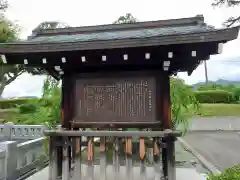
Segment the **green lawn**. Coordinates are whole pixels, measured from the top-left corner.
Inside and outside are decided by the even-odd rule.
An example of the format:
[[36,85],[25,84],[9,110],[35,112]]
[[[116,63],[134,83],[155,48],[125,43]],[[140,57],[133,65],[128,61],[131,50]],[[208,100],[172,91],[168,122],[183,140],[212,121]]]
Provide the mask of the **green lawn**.
[[240,116],[240,104],[201,104],[201,116]]
[[9,119],[9,117],[14,115],[15,113],[16,115],[17,109],[0,109],[0,123],[5,121],[5,120]]

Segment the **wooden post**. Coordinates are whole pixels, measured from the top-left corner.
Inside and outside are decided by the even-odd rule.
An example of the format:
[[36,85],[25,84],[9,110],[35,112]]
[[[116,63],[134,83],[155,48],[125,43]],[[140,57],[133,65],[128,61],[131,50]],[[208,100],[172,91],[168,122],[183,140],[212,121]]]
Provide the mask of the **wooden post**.
[[57,158],[58,158],[56,143],[56,138],[52,137],[49,137],[49,178],[47,179],[52,180],[56,180],[58,175],[58,166],[57,162],[58,164]]
[[[167,144],[167,148],[163,148],[162,153],[163,173],[165,178],[169,180],[176,180],[175,163],[175,143],[173,138],[167,137],[168,138],[163,138],[163,142]],[[162,81],[163,88],[162,89],[162,94],[163,100],[162,98],[163,117],[163,128],[166,129],[173,129],[173,126],[171,116],[171,110],[170,83],[170,78],[166,72],[165,76],[163,76]]]
[[[72,119],[74,107],[74,87],[73,80],[69,75],[68,77],[67,75],[62,78],[62,100],[61,105],[62,117],[61,121],[62,129],[70,130],[71,129],[71,125],[70,122]],[[63,174],[62,173],[62,169],[63,151],[62,147],[59,147],[58,154],[58,165],[59,175]],[[71,169],[71,154],[72,148],[69,146],[67,151],[69,163],[69,172]]]

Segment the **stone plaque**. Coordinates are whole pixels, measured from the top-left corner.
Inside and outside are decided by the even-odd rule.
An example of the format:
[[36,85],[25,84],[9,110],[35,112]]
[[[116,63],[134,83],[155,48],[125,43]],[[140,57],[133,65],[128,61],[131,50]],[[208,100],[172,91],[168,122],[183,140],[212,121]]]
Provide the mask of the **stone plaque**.
[[77,104],[75,111],[76,113],[75,119],[79,122],[141,122],[156,121],[155,114],[155,106],[156,102],[155,93],[155,81],[154,77],[134,77],[128,78],[97,78],[81,79],[77,80],[76,98]]

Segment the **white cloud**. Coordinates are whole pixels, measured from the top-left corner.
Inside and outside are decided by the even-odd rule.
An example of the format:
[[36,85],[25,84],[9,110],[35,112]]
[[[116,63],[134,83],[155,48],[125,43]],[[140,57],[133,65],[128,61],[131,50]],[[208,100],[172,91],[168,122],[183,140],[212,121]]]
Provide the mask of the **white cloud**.
[[[82,1],[76,0],[61,1],[57,0],[43,0],[39,1],[33,0],[9,0],[10,7],[7,13],[8,17],[13,20],[16,20],[22,28],[21,37],[25,37],[31,34],[31,31],[40,23],[47,20],[59,20],[73,26],[93,25],[111,23],[121,15],[128,13],[132,13],[134,17],[142,21],[149,20],[154,20],[174,18],[178,18],[194,16],[198,14],[203,14],[206,22],[216,27],[220,27],[223,21],[232,15],[237,15],[240,9],[240,8],[217,8],[213,9],[211,6],[211,0],[174,0],[170,1],[150,0],[146,1],[132,0],[124,0],[120,1],[104,0],[99,1],[95,0]],[[225,45],[223,54],[222,54],[212,58],[217,60],[212,65],[213,69],[209,68],[209,75],[210,79],[219,78],[222,72],[222,65],[217,62],[229,57],[240,56],[239,48],[240,46],[240,41],[239,39]],[[22,77],[7,88],[5,94],[23,94],[30,93],[35,94],[40,91],[42,84],[37,81],[31,81],[31,85],[26,86],[22,85],[27,81]],[[200,80],[204,80],[204,70],[201,65],[192,75],[191,77],[188,77],[181,75],[187,82],[192,83]],[[41,77],[38,81],[42,81]],[[18,83],[19,87],[16,86]]]
[[42,92],[43,80],[44,82],[45,76],[33,76],[29,74],[25,73],[20,76],[12,83],[6,87],[4,91],[2,96],[5,97],[11,97],[28,96],[40,96]]

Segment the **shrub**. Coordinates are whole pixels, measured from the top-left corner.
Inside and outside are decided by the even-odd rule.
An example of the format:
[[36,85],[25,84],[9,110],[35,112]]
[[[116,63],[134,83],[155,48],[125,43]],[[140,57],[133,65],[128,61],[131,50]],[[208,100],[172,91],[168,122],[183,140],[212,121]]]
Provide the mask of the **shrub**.
[[240,102],[240,87],[238,87],[233,90],[234,95],[238,102],[239,100]]
[[237,101],[233,93],[223,90],[209,90],[205,91],[194,91],[196,99],[201,103],[235,103]]
[[198,90],[202,91],[213,90],[225,90],[224,86],[223,86],[219,84],[203,84],[199,86],[198,89]]
[[220,174],[212,175],[214,174],[208,175],[210,176],[206,179],[209,180],[240,180],[240,165],[236,165],[232,167],[225,170]]
[[184,83],[184,81],[178,78],[173,78],[173,76],[170,80],[171,98],[172,118],[174,128],[178,128],[180,127],[184,135],[187,131],[189,126],[188,115],[192,113],[195,114],[199,112],[199,104],[194,95],[194,93],[191,88]]
[[30,103],[28,104],[24,104],[20,105],[19,110],[21,114],[33,113],[36,112],[37,108],[35,104]]
[[0,99],[0,109],[9,109],[18,107],[20,105],[33,102],[34,101],[38,100],[38,98],[20,98],[16,99]]
[[[59,82],[50,77],[46,77],[48,78],[44,81],[43,92],[43,94],[41,98],[19,107],[19,112],[15,120],[17,124],[46,124],[50,127],[54,127],[59,123],[61,112],[60,100],[61,96],[61,90],[59,87]],[[21,108],[22,110],[23,113],[21,113]]]

